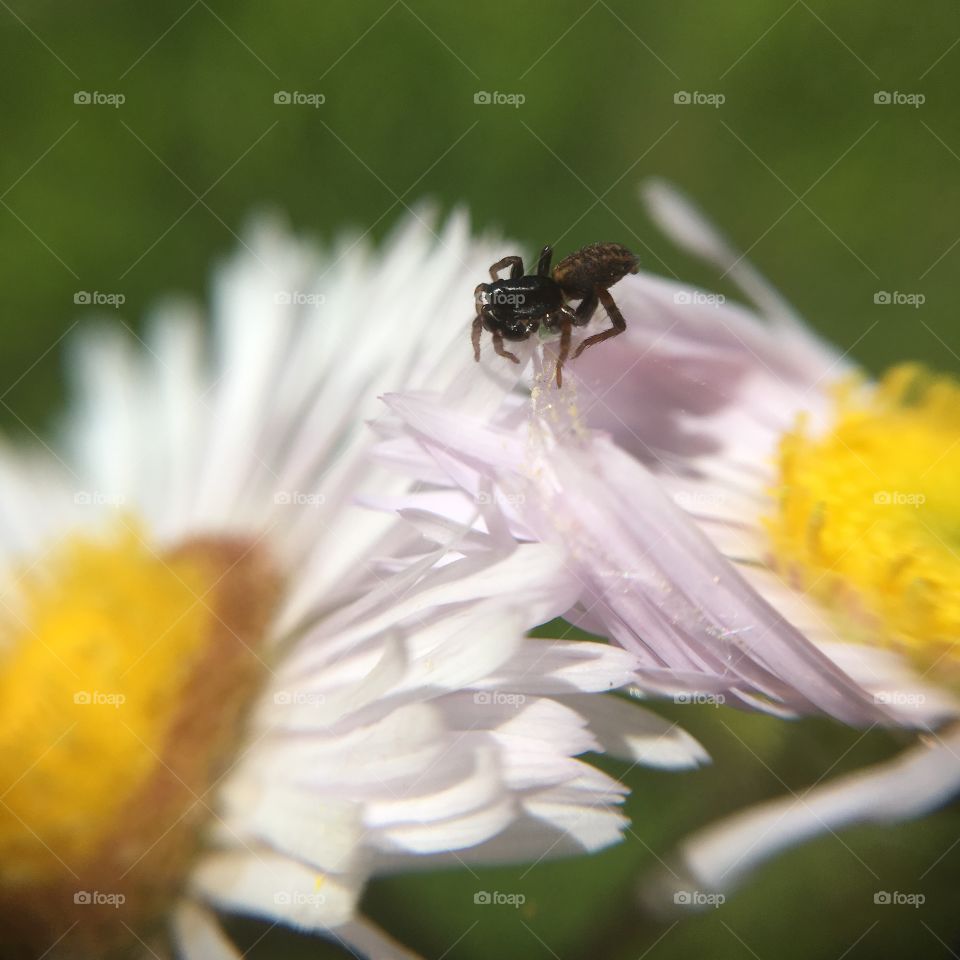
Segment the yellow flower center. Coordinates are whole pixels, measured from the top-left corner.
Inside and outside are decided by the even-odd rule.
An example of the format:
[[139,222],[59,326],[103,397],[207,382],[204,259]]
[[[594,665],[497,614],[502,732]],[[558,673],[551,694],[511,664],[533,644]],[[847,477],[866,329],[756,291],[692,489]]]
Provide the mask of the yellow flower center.
[[0,926],[5,940],[41,954],[70,928],[70,934],[50,956],[107,956],[126,947],[132,931],[146,941],[172,898],[198,843],[198,828],[209,819],[215,800],[206,794],[230,760],[243,712],[263,672],[256,651],[276,595],[276,583],[259,554],[234,540],[196,540],[164,554],[155,553],[135,524],[128,523],[105,539],[71,539],[31,565],[11,571],[0,604]]
[[883,642],[911,656],[922,670],[936,669],[955,680],[960,662],[960,437],[960,384],[945,376],[936,376],[916,365],[894,367],[877,385],[845,384],[838,392],[833,429],[815,437],[804,420],[781,440],[779,455],[778,511],[768,522],[778,569],[830,609],[843,632],[867,643]]

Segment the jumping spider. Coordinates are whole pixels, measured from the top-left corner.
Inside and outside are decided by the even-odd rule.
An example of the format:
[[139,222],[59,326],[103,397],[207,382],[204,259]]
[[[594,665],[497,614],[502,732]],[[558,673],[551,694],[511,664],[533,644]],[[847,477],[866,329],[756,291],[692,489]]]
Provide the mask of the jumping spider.
[[[472,342],[476,361],[480,360],[480,340],[482,328],[491,332],[495,353],[519,364],[519,357],[504,349],[503,340],[524,341],[542,327],[552,333],[560,332],[560,345],[556,368],[556,384],[562,387],[562,367],[569,354],[572,328],[587,325],[601,302],[612,324],[611,328],[583,340],[572,357],[576,359],[588,347],[618,335],[626,329],[625,321],[608,290],[628,273],[636,273],[639,259],[624,246],[614,243],[596,243],[584,247],[563,259],[550,271],[553,249],[546,245],[540,253],[536,274],[525,275],[522,257],[510,255],[490,266],[492,283],[482,283],[475,288],[476,317],[472,327]],[[498,272],[507,266],[511,267],[509,279],[499,279]],[[569,300],[581,300],[575,308],[568,305]]]

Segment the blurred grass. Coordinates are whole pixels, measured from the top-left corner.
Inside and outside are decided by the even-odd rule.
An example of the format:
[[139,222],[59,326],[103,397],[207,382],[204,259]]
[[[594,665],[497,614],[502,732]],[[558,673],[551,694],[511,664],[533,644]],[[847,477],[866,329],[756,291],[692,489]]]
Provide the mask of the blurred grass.
[[[649,225],[636,200],[636,184],[647,175],[668,176],[691,194],[819,329],[872,370],[910,356],[949,370],[960,369],[954,278],[960,260],[958,87],[960,10],[942,1],[917,9],[887,0],[866,6],[759,0],[723,5],[553,2],[522,7],[499,0],[463,6],[423,0],[353,4],[183,2],[172,6],[106,2],[74,8],[13,0],[0,11],[0,53],[6,81],[0,90],[0,331],[0,426],[16,434],[44,430],[63,401],[60,339],[75,323],[89,323],[98,311],[73,304],[78,290],[122,294],[126,301],[115,317],[137,328],[152,303],[174,291],[205,297],[211,264],[234,249],[249,213],[266,206],[284,211],[297,227],[327,238],[350,226],[380,238],[411,202],[432,196],[446,209],[466,203],[480,228],[500,228],[532,250],[550,240],[563,252],[591,239],[612,239],[638,247],[648,268],[715,286],[711,272],[677,254]],[[685,957],[700,949],[715,957],[943,956],[957,940],[958,814],[949,811],[892,832],[863,828],[819,841],[765,869],[723,908],[672,926],[635,908],[634,883],[685,831],[739,805],[813,781],[840,758],[831,775],[891,750],[886,737],[844,731],[824,722],[787,724],[687,707],[676,717],[702,737],[719,762],[690,776],[630,770],[636,838],[596,858],[518,870],[388,879],[372,885],[369,909],[431,956]],[[478,887],[525,892],[525,909],[475,911],[471,896]],[[924,890],[929,902],[921,912],[873,907],[874,889]],[[124,94],[122,107],[74,105],[77,90]],[[924,94],[923,107],[874,105],[879,90]],[[873,304],[880,290],[924,295],[920,309]],[[322,107],[273,104],[278,90],[325,94]],[[721,108],[673,103],[680,90],[724,94]],[[522,107],[473,104],[480,90],[523,94]],[[296,938],[274,932],[251,956],[286,955]]]

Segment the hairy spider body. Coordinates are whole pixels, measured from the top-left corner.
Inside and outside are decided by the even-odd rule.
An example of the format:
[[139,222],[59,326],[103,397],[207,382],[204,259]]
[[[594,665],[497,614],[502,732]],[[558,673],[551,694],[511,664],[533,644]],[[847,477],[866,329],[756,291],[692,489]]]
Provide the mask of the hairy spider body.
[[476,303],[483,313],[484,328],[492,332],[499,331],[505,340],[522,341],[535,333],[543,320],[563,308],[565,301],[560,287],[550,278],[533,275],[517,279],[497,280],[490,284],[481,284],[476,290]]
[[570,299],[581,299],[589,295],[597,287],[608,289],[629,273],[637,272],[638,257],[624,246],[613,243],[594,243],[586,246],[562,259],[551,272],[553,277]]
[[[562,367],[569,354],[572,327],[586,325],[594,315],[598,304],[602,303],[612,324],[609,329],[584,340],[574,355],[574,360],[588,347],[617,335],[626,329],[626,323],[607,288],[638,268],[638,258],[621,244],[597,243],[586,246],[563,259],[551,270],[552,248],[546,245],[540,253],[536,274],[525,274],[521,256],[509,256],[492,265],[490,271],[492,282],[479,284],[475,291],[476,318],[473,323],[472,337],[475,359],[479,362],[481,330],[485,329],[491,333],[496,353],[519,364],[517,356],[504,349],[503,341],[524,341],[542,327],[550,332],[560,332],[560,347],[556,369],[557,387],[562,386]],[[500,279],[498,271],[510,266],[510,278]],[[571,300],[581,301],[575,308],[568,305]]]

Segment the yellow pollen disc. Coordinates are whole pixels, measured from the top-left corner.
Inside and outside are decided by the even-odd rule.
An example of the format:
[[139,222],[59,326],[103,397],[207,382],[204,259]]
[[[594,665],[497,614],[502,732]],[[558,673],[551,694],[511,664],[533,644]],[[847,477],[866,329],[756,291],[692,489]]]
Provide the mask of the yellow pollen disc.
[[[192,541],[161,554],[144,540],[142,531],[128,520],[119,531],[99,539],[74,538],[8,575],[0,591],[0,922],[6,929],[16,922],[24,943],[39,942],[76,909],[76,937],[87,930],[96,955],[105,956],[114,934],[125,935],[119,920],[141,933],[173,895],[198,841],[196,834],[216,804],[205,793],[226,765],[241,728],[240,721],[263,668],[255,653],[275,597],[276,582],[249,548],[227,540]],[[115,898],[101,909],[102,925],[93,922],[98,899]],[[126,906],[122,915],[115,909],[118,896]]]
[[833,428],[823,435],[813,435],[803,419],[781,441],[779,456],[778,510],[768,523],[777,568],[830,609],[844,632],[863,642],[887,644],[909,655],[923,669],[931,668],[955,681],[960,667],[960,452],[960,383],[913,365],[893,368],[876,386],[847,384],[838,391]]

